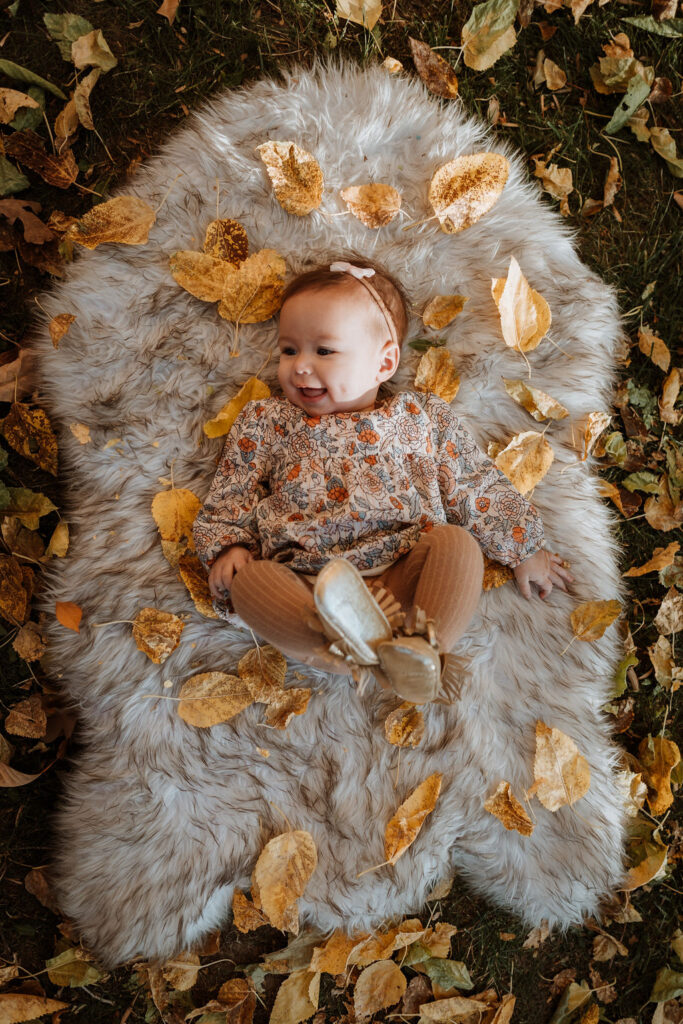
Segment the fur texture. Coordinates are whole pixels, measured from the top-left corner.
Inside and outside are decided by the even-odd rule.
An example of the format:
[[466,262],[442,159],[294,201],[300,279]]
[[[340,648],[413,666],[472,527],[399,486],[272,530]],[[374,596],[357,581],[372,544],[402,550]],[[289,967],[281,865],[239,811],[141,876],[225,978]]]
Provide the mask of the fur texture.
[[[42,664],[78,709],[81,749],[65,777],[61,804],[53,815],[54,877],[59,903],[106,966],[135,957],[168,958],[228,920],[234,885],[245,887],[264,842],[287,827],[308,829],[316,841],[320,862],[299,902],[301,920],[322,928],[372,928],[394,915],[418,912],[434,883],[457,868],[464,883],[532,924],[571,925],[623,880],[624,813],[614,775],[618,754],[602,711],[622,649],[616,625],[595,643],[572,642],[569,614],[578,601],[626,596],[617,566],[616,515],[601,500],[591,461],[576,462],[576,422],[592,410],[608,410],[620,329],[615,293],[579,261],[570,229],[542,198],[521,156],[455,103],[438,101],[416,79],[334,62],[216,96],[119,190],[160,208],[147,245],[108,244],[80,253],[63,281],[40,300],[48,314],[73,313],[77,319],[55,352],[43,321],[35,339],[42,401],[59,433],[65,517],[72,533],[69,554],[49,565],[39,606],[48,614],[49,650]],[[505,277],[511,254],[553,310],[551,333],[529,357],[532,383],[565,404],[571,416],[546,428],[556,460],[532,496],[544,519],[548,548],[566,556],[576,579],[574,599],[556,588],[548,599],[526,602],[513,582],[485,594],[459,649],[472,659],[473,678],[456,705],[425,707],[426,735],[419,748],[401,755],[384,739],[383,718],[398,703],[370,688],[363,699],[342,679],[290,662],[287,684],[314,686],[310,707],[283,732],[263,726],[263,706],[250,707],[229,723],[200,731],[179,719],[176,703],[153,695],[177,696],[185,679],[199,671],[230,670],[255,641],[246,628],[201,616],[163,553],[149,506],[164,480],[206,497],[223,439],[207,440],[201,426],[256,372],[277,390],[275,359],[264,365],[277,334],[275,321],[240,327],[239,358],[227,353],[233,327],[173,282],[167,259],[175,249],[201,249],[207,223],[216,216],[216,180],[220,216],[238,219],[247,229],[251,249],[276,248],[293,273],[352,248],[382,261],[405,282],[414,306],[409,338],[422,334],[419,314],[434,293],[468,295],[465,311],[444,332],[462,379],[454,406],[481,446],[539,426],[505,394],[500,377],[526,377],[525,361],[503,343],[490,290],[491,277]],[[530,838],[506,830],[482,806],[502,778],[520,795],[531,783],[537,718],[570,734],[591,765],[591,791],[574,807],[551,813],[532,801],[536,829]],[[403,232],[404,222],[429,217],[428,184],[436,168],[458,155],[487,149],[505,153],[511,164],[508,184],[494,208],[465,232],[447,236],[433,220]],[[277,204],[255,146],[270,138],[294,141],[317,156],[327,185],[322,207],[305,218],[291,216]],[[419,782],[436,770],[444,774],[441,797],[411,848],[395,865],[356,877],[382,860],[384,827],[398,805]],[[126,622],[95,628],[95,623],[132,619],[144,605],[188,615],[179,646],[161,667],[137,649]],[[338,189],[371,181],[390,182],[403,192],[403,216],[376,232],[345,212]],[[62,627],[54,617],[54,601],[75,601],[85,610],[79,634]],[[406,347],[392,388],[410,387],[420,354]],[[90,427],[92,442],[82,446],[68,428],[74,421]]]

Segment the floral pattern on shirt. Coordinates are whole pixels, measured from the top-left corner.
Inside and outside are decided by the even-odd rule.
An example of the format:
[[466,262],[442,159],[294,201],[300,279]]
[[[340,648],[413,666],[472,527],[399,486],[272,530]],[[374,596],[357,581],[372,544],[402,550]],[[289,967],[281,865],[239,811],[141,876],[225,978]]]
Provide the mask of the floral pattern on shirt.
[[228,434],[209,493],[194,522],[193,533],[198,558],[208,570],[222,550],[236,543],[245,546],[256,557],[284,562],[297,571],[316,574],[331,557],[345,557],[360,570],[390,564],[413,548],[422,534],[438,523],[457,523],[472,533],[489,558],[513,567],[543,546],[543,525],[536,507],[521,495],[481,449],[447,403],[436,395],[404,390],[390,397],[373,410],[311,415],[280,396],[247,402]]

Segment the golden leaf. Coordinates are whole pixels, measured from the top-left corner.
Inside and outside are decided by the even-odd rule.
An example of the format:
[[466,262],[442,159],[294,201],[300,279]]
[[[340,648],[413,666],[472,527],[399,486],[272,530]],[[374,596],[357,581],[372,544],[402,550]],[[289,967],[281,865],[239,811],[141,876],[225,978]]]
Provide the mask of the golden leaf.
[[638,567],[632,567],[621,575],[625,577],[631,577],[640,576],[646,573],[668,567],[674,563],[676,553],[680,547],[679,542],[673,541],[666,548],[660,547],[656,547],[651,558],[645,563]]
[[590,785],[590,771],[587,761],[579,752],[573,740],[556,728],[550,728],[539,720],[536,725],[536,749],[534,763],[534,790],[539,800],[548,810],[555,811],[567,804],[572,805],[586,794]]
[[[296,901],[302,894],[317,864],[317,851],[312,836],[305,830],[292,830],[276,836],[267,843],[257,861],[252,874],[252,882],[258,890],[261,907],[274,927],[282,929],[287,928],[286,912],[292,907],[296,911]],[[298,934],[298,919],[293,931]]]
[[438,295],[430,300],[422,315],[423,323],[428,327],[442,329],[452,322],[463,309],[469,298],[459,295]]
[[236,888],[234,891],[232,904],[233,918],[233,922],[238,931],[245,933],[255,930],[264,925],[269,924],[268,919],[264,913],[259,909],[246,897],[242,891]]
[[238,221],[231,219],[218,219],[210,222],[206,229],[203,249],[204,253],[214,258],[227,262],[236,267],[247,258],[249,249],[247,234],[243,226]]
[[164,963],[161,968],[162,975],[172,988],[177,991],[186,991],[192,988],[196,982],[201,964],[200,958],[195,952],[183,951],[174,956],[171,960]]
[[560,200],[560,213],[564,216],[569,216],[570,212],[568,201],[568,197],[573,191],[572,169],[552,163],[549,164],[540,157],[532,156],[535,163],[534,176],[538,177],[541,181],[543,189],[555,198]]
[[659,492],[657,496],[651,496],[645,501],[644,512],[647,522],[655,529],[664,532],[679,528],[683,520],[683,506],[680,502],[674,507],[671,497],[667,473],[662,473],[659,482]]
[[381,14],[382,0],[337,0],[336,9],[336,15],[364,27],[369,30],[373,29]]
[[48,417],[42,408],[31,408],[23,403],[13,402],[9,411],[2,421],[0,429],[8,442],[18,453],[52,475],[56,476],[58,467],[58,449],[57,440]]
[[82,610],[80,606],[73,602],[63,602],[57,601],[55,604],[55,611],[56,617],[61,624],[77,632],[80,632],[79,628],[82,617]]
[[382,62],[381,66],[391,74],[396,74],[403,70],[403,66],[400,61],[392,57],[388,57]]
[[507,830],[516,830],[521,834],[527,836],[532,834],[534,826],[524,808],[514,795],[509,782],[501,780],[494,794],[488,798],[484,804],[484,809],[498,818]]
[[446,1022],[468,1019],[476,1019],[473,1015],[478,1015],[489,1009],[489,1002],[477,998],[457,996],[419,1005],[420,1018],[427,1021]]
[[516,1001],[516,997],[512,993],[507,993],[502,996],[500,1004],[489,1024],[510,1024]]
[[407,979],[396,963],[391,960],[383,960],[372,964],[363,970],[356,981],[354,992],[354,1013],[357,1020],[370,1016],[380,1010],[393,1006],[401,999],[407,988]]
[[622,610],[621,604],[615,599],[584,602],[578,605],[570,614],[571,625],[575,635],[578,639],[589,642],[600,638],[608,627],[618,618]]
[[553,449],[543,435],[535,431],[526,431],[514,436],[508,444],[494,459],[495,464],[508,478],[516,489],[523,495],[529,493],[547,473],[554,459]]
[[671,772],[679,763],[681,759],[680,751],[676,743],[660,736],[647,736],[641,742],[638,749],[638,756],[643,769],[643,779],[649,789],[647,798],[652,814],[656,816],[663,814],[673,802],[673,795],[671,789]]
[[546,393],[530,385],[519,379],[511,379],[501,378],[507,393],[537,421],[541,421],[545,419],[557,420],[562,419],[569,415],[568,410],[559,402]]
[[82,444],[91,443],[92,441],[89,426],[76,422],[69,424],[69,428],[76,439]]
[[202,728],[206,728],[229,720],[254,702],[246,682],[238,677],[221,672],[215,671],[202,673],[191,677],[183,685],[179,695],[178,714],[186,723]]
[[48,647],[47,641],[40,631],[39,624],[29,619],[25,624],[20,627],[12,643],[12,647],[20,657],[27,661],[37,660],[43,657]]
[[457,97],[458,92],[458,81],[455,73],[449,63],[431,49],[428,44],[409,37],[409,42],[414,63],[420,77],[430,91],[434,94],[448,99]]
[[14,556],[0,552],[0,613],[9,622],[15,624],[23,624],[30,615],[30,607],[29,603],[32,595],[26,588],[27,578],[24,573],[25,566],[19,563]]
[[156,213],[145,201],[132,196],[119,196],[95,206],[66,230],[64,237],[78,243],[91,250],[104,243],[121,243],[136,245],[147,243],[150,229],[156,220]]
[[71,1004],[42,996],[19,993],[0,993],[0,1020],[5,1024],[19,1024],[19,1022],[31,1021],[46,1014],[66,1009]]
[[442,778],[442,774],[437,772],[432,774],[417,787],[399,807],[387,825],[385,833],[385,855],[388,863],[394,864],[413,842],[417,836],[427,815],[433,811],[440,792]]
[[350,186],[340,191],[341,196],[351,213],[365,225],[370,228],[379,228],[391,222],[397,214],[402,205],[402,198],[400,192],[391,185],[379,183],[371,183],[366,185]]
[[389,743],[399,747],[417,747],[424,735],[424,716],[413,703],[405,702],[389,714],[385,720],[385,735]]
[[266,702],[282,693],[287,669],[287,663],[285,657],[278,649],[271,645],[262,645],[250,649],[238,662],[237,671],[239,676],[243,679],[250,690],[255,701]]
[[48,326],[52,342],[55,349],[57,349],[60,341],[67,333],[72,323],[75,321],[76,317],[70,314],[60,314],[51,320]]
[[301,715],[306,711],[311,694],[311,689],[291,687],[269,697],[265,717],[265,724],[280,729],[285,729],[293,716]]
[[610,423],[611,417],[609,414],[601,412],[592,412],[587,417],[583,433],[583,449],[580,461],[585,461],[588,456],[594,448],[598,439]]
[[[427,948],[432,958],[448,958],[450,954],[450,950],[452,937],[458,930],[456,926],[443,922],[438,922],[434,928],[432,935],[428,934],[420,940],[421,945]],[[449,892],[452,885],[452,878],[449,882]],[[431,899],[434,894],[430,894]]]
[[681,372],[678,367],[673,367],[671,371],[664,381],[662,387],[662,396],[658,401],[660,416],[663,422],[669,423],[675,425],[679,425],[683,419],[683,410],[678,410],[674,409],[681,387]]
[[443,347],[431,346],[423,355],[418,365],[414,382],[415,389],[422,392],[431,392],[439,396],[445,401],[450,403],[456,396],[459,388],[460,382],[450,351]]
[[255,376],[252,376],[244,383],[235,396],[224,405],[215,417],[204,424],[203,430],[207,437],[213,438],[226,435],[230,430],[240,412],[249,401],[271,397],[271,391],[268,385]]
[[226,286],[227,273],[235,267],[225,260],[206,253],[189,250],[180,250],[170,254],[169,265],[172,276],[181,287],[197,298],[207,302],[216,302],[221,300]]
[[663,847],[655,850],[629,870],[624,890],[629,892],[646,884],[665,873],[668,847]]
[[456,233],[474,224],[497,202],[508,178],[509,164],[505,157],[497,153],[483,152],[459,157],[440,167],[433,175],[429,189],[429,200],[440,222],[442,231],[449,233]]
[[174,489],[157,492],[152,500],[151,512],[162,539],[167,541],[178,542],[186,542],[189,550],[194,551],[192,525],[201,506],[200,500],[191,490],[183,488],[172,488]]
[[319,164],[311,154],[291,141],[269,141],[255,148],[265,165],[277,199],[285,211],[303,217],[321,205],[323,192],[323,175]]
[[285,261],[275,250],[265,249],[259,251],[242,262],[238,268],[233,268],[226,264],[227,270],[223,297],[218,307],[218,313],[222,318],[232,322],[249,323],[262,322],[272,317],[279,310],[282,300],[286,267]]
[[492,294],[499,312],[503,339],[508,346],[519,351],[525,352],[536,348],[549,329],[552,320],[550,309],[545,299],[537,292],[530,287],[515,258],[511,257],[507,278],[492,279]]
[[484,576],[482,589],[487,591],[498,587],[515,578],[513,570],[509,567],[488,558],[488,556],[484,555]]
[[[178,559],[176,563],[180,576],[188,591],[198,612],[205,617],[215,619],[219,617],[213,606],[211,594],[209,589],[207,572],[195,553],[184,552]],[[162,541],[162,549],[168,558],[164,546],[172,542]]]
[[654,645],[650,645],[647,650],[655,671],[655,677],[663,689],[675,692],[683,683],[683,668],[675,665],[673,659],[673,655],[671,643],[667,637],[660,635]]
[[657,366],[665,372],[667,372],[669,368],[671,356],[668,348],[662,339],[657,336],[645,325],[638,330],[638,337],[639,349]]
[[360,939],[350,937],[337,929],[324,945],[315,947],[310,963],[310,970],[318,972],[324,972],[333,975],[339,974],[346,970],[348,957],[351,951],[358,943]]
[[40,694],[33,694],[29,698],[20,701],[11,707],[5,719],[5,730],[11,734],[31,738],[41,738],[46,735],[47,717]]
[[317,1011],[320,974],[303,969],[291,973],[284,981],[278,990],[270,1017],[269,1024],[297,1024],[311,1017]]
[[134,639],[139,650],[143,651],[156,664],[162,664],[177,646],[186,623],[175,614],[152,607],[143,607],[135,617],[132,633]]
[[543,72],[547,86],[552,91],[563,88],[566,85],[567,77],[564,71],[555,63],[551,60],[546,58],[543,63]]
[[387,960],[398,949],[403,948],[421,940],[432,929],[426,929],[418,919],[408,919],[382,933],[357,940],[348,957],[348,965],[366,966],[378,960]]

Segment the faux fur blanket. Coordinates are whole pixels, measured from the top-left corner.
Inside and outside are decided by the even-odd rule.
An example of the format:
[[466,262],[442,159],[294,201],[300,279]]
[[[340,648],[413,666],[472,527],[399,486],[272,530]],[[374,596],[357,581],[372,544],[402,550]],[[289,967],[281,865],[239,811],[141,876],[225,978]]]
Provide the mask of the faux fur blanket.
[[[291,825],[312,833],[320,861],[299,902],[301,920],[324,929],[374,928],[390,917],[418,912],[434,883],[458,869],[463,883],[534,925],[547,918],[551,926],[576,923],[622,880],[623,811],[615,774],[617,755],[603,712],[621,647],[616,625],[592,643],[571,640],[570,612],[581,600],[623,599],[612,511],[601,501],[591,459],[578,461],[571,434],[589,411],[608,410],[620,330],[615,294],[579,261],[569,227],[544,201],[521,156],[456,103],[438,101],[414,78],[334,62],[222,94],[208,103],[120,190],[161,208],[146,245],[105,244],[81,253],[62,282],[40,300],[50,317],[69,312],[77,318],[56,351],[42,323],[35,341],[42,401],[58,431],[71,544],[67,558],[52,560],[39,606],[48,614],[49,650],[42,665],[79,710],[82,749],[64,780],[64,793],[53,819],[55,888],[60,905],[81,930],[83,939],[109,967],[134,956],[167,958],[228,921],[234,885],[248,888],[251,870],[266,841]],[[576,580],[574,597],[555,588],[548,599],[525,601],[513,581],[485,593],[459,650],[472,658],[473,679],[454,706],[425,706],[426,733],[418,747],[401,755],[384,737],[383,718],[398,702],[370,687],[362,698],[345,680],[290,661],[286,685],[314,687],[308,709],[281,731],[264,725],[262,705],[252,706],[227,723],[199,730],[180,719],[176,702],[148,695],[177,696],[184,681],[201,671],[231,671],[255,641],[244,627],[201,615],[162,550],[150,503],[157,492],[172,483],[205,498],[224,439],[207,439],[201,427],[256,372],[277,391],[276,362],[261,368],[277,334],[274,321],[240,327],[239,357],[228,355],[234,327],[174,283],[168,256],[178,249],[201,249],[206,225],[216,216],[217,184],[219,216],[238,219],[247,229],[251,250],[278,249],[293,273],[352,248],[382,261],[405,282],[415,308],[409,338],[421,334],[420,312],[435,293],[459,293],[470,298],[463,313],[444,332],[462,381],[454,406],[482,448],[534,427],[527,413],[506,395],[500,377],[526,377],[524,358],[503,344],[490,279],[505,276],[513,254],[531,285],[549,301],[553,320],[548,338],[529,354],[533,384],[566,405],[571,416],[547,426],[555,460],[532,497],[544,520],[548,548],[567,557]],[[405,214],[415,222],[431,215],[427,190],[433,172],[450,158],[488,149],[506,154],[511,174],[499,202],[471,228],[448,236],[434,220],[404,232],[405,216],[375,232],[347,213],[338,191],[351,184],[386,181],[401,190]],[[531,784],[537,719],[570,735],[591,766],[591,787],[578,803],[551,813],[534,800],[536,829],[529,838],[507,830],[482,805],[504,778],[518,795]],[[269,139],[292,140],[314,154],[325,173],[323,206],[304,218],[286,213],[276,201],[256,146]],[[408,793],[433,772],[443,773],[441,796],[413,845],[394,866],[356,876],[384,860],[384,826]],[[161,666],[136,647],[127,622],[146,605],[187,617],[179,646]],[[79,633],[61,626],[53,614],[57,600],[78,602],[84,613]],[[420,353],[406,347],[392,388],[411,387]],[[92,441],[82,445],[69,427],[85,423]]]

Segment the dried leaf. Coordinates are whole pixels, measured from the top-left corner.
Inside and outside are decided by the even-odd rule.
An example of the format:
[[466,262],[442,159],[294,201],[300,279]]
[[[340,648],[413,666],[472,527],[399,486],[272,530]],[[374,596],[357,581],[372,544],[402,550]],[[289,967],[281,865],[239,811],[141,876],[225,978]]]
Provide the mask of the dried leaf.
[[168,21],[169,25],[172,25],[176,17],[179,0],[163,0],[162,4],[156,9],[155,13],[166,18]]
[[519,379],[511,379],[501,378],[507,393],[537,421],[541,421],[545,419],[556,420],[563,419],[569,415],[568,410],[559,402],[547,394]]
[[507,345],[517,350],[526,352],[535,348],[546,334],[552,321],[550,309],[545,299],[537,292],[530,287],[515,258],[511,257],[507,278],[492,279],[492,294],[499,312],[503,337]]
[[627,814],[631,817],[636,817],[643,805],[647,794],[647,788],[645,784],[642,780],[642,774],[631,772],[629,769],[618,772],[615,778],[622,796],[625,809]]
[[367,227],[376,229],[390,223],[398,213],[402,203],[401,194],[391,185],[379,183],[371,183],[366,185],[350,186],[340,191],[341,196],[351,213]]
[[228,721],[254,702],[246,682],[238,677],[221,672],[216,671],[202,673],[192,676],[183,684],[179,695],[178,714],[187,723],[201,728],[205,728]]
[[5,719],[5,730],[12,734],[32,738],[42,738],[46,735],[47,716],[43,706],[42,697],[38,694],[32,694],[30,697],[13,705]]
[[0,424],[0,430],[12,448],[24,457],[39,466],[43,470],[56,476],[58,465],[58,450],[57,439],[49,419],[44,410],[38,407],[34,408],[18,402],[13,402],[9,411]]
[[654,620],[654,625],[660,634],[669,635],[683,630],[683,595],[677,590],[676,586],[672,585],[666,595]]
[[73,602],[63,602],[57,601],[55,605],[55,611],[56,617],[60,623],[66,627],[78,632],[83,613],[81,607],[77,604]]
[[382,62],[381,66],[391,74],[396,74],[403,70],[403,66],[401,62],[393,57],[388,57]]
[[475,70],[485,70],[492,66],[498,58],[516,43],[516,34],[513,26],[519,5],[518,0],[487,0],[487,2],[475,4],[468,20],[462,29],[461,42],[464,48],[463,57],[466,66]]
[[362,939],[350,937],[337,929],[324,945],[315,947],[310,963],[311,971],[324,972],[333,975],[339,974],[346,970],[348,957],[351,951]]
[[496,203],[502,192],[508,177],[509,163],[503,155],[491,152],[484,152],[459,157],[441,166],[433,175],[429,189],[429,201],[445,233],[456,233],[474,224]]
[[460,379],[453,363],[452,355],[449,350],[443,347],[437,347],[431,346],[423,355],[418,365],[414,382],[414,387],[417,391],[434,393],[450,404],[456,396],[460,385]]
[[21,132],[16,131],[11,135],[3,140],[4,155],[12,158],[37,173],[49,184],[66,189],[76,180],[79,170],[74,157],[69,149],[59,157],[46,152],[43,141],[32,129]]
[[237,268],[248,256],[248,239],[245,229],[238,221],[231,219],[219,219],[210,222],[206,230],[203,250],[206,255],[230,264]]
[[526,431],[514,436],[507,446],[496,455],[494,461],[496,466],[505,474],[516,489],[523,495],[528,494],[547,473],[554,459],[553,449],[543,435],[535,431]]
[[354,992],[354,1012],[357,1020],[370,1016],[378,1011],[395,1005],[403,996],[407,987],[407,979],[396,963],[391,960],[383,960],[372,964],[364,969],[357,979]]
[[0,123],[8,124],[15,118],[17,110],[23,108],[40,109],[39,103],[34,99],[25,93],[16,90],[5,88],[0,88]]
[[67,333],[72,323],[75,321],[76,317],[71,314],[59,314],[51,320],[48,326],[52,342],[55,349],[57,349],[60,341]]
[[659,492],[657,496],[648,498],[644,506],[644,512],[647,522],[654,528],[663,532],[667,532],[680,527],[683,520],[683,507],[680,502],[674,507],[671,497],[667,474],[662,474],[659,481]]
[[666,690],[676,691],[683,683],[683,669],[674,664],[671,643],[667,637],[660,635],[657,640],[656,644],[648,647],[648,653],[654,668],[657,681],[662,688]]
[[567,77],[564,71],[555,63],[551,60],[546,58],[543,63],[543,72],[546,83],[551,92],[562,88],[566,85]]
[[264,321],[272,317],[279,310],[282,300],[286,267],[284,259],[274,250],[264,249],[245,259],[238,268],[227,267],[223,296],[218,308],[219,315],[228,321],[244,323],[255,323]]
[[612,960],[617,953],[623,956],[628,956],[628,949],[610,935],[603,933],[595,937],[593,941],[593,949],[592,960],[602,962]]
[[654,364],[664,371],[668,371],[670,363],[670,352],[666,344],[645,325],[638,330],[638,341],[640,351],[650,358]]
[[283,209],[298,216],[304,216],[320,206],[323,193],[323,175],[320,166],[312,155],[292,141],[269,141],[255,148],[265,165],[277,199]]
[[524,808],[513,794],[509,782],[502,780],[499,784],[494,794],[484,802],[484,809],[498,818],[507,830],[516,830],[521,834],[527,836],[533,832],[534,826]]
[[156,492],[152,502],[151,513],[156,523],[162,540],[187,544],[190,550],[194,550],[192,527],[195,518],[201,506],[201,501],[193,492],[185,488],[173,488],[169,490]]
[[[46,960],[46,965],[48,977],[53,984],[59,987],[79,987],[96,983],[102,979],[104,974],[93,962],[94,958],[85,949],[78,947],[73,947],[65,950],[55,957]],[[2,1020],[2,1009],[0,1003],[0,1020]]]
[[638,567],[634,567],[621,574],[625,577],[631,577],[640,576],[646,573],[664,568],[674,564],[676,552],[679,550],[680,546],[679,542],[673,541],[665,548],[661,547],[656,547],[651,558],[645,563]]
[[346,19],[362,26],[369,30],[373,29],[381,14],[382,0],[337,0],[336,7],[337,17]]
[[265,724],[280,729],[286,728],[292,717],[300,715],[306,711],[312,690],[305,688],[291,687],[269,697],[265,717]]
[[489,1009],[489,1003],[478,998],[457,996],[420,1005],[419,1010],[422,1020],[441,1022],[460,1021],[466,1019],[477,1019],[474,1015],[478,1015]]
[[258,929],[260,927],[269,924],[267,916],[250,901],[240,889],[235,889],[233,895],[232,907],[233,915],[233,923],[237,930],[243,933]]
[[[286,929],[286,913],[302,894],[317,864],[317,850],[311,835],[304,830],[294,830],[280,834],[268,842],[261,853],[252,873],[252,882],[258,890],[261,907],[275,928]],[[298,920],[291,930],[298,935]]]
[[389,743],[399,747],[406,747],[413,748],[418,746],[424,734],[424,715],[414,704],[405,701],[385,718],[385,735]]
[[572,169],[552,163],[548,164],[541,158],[533,156],[535,164],[534,176],[540,178],[543,189],[555,198],[560,200],[560,213],[564,216],[569,216],[570,212],[568,197],[573,191]]
[[585,641],[592,641],[600,638],[608,627],[618,618],[622,610],[621,604],[616,600],[600,600],[580,603],[571,613],[570,620],[575,636],[579,639]]
[[90,95],[93,88],[102,73],[101,68],[94,68],[88,75],[80,80],[75,89],[73,97],[74,106],[80,123],[88,130],[93,130],[95,128],[90,107],[89,100]]
[[409,37],[409,42],[414,63],[420,77],[431,92],[441,97],[449,99],[458,96],[458,82],[457,77],[450,64],[431,49],[428,44]]
[[628,892],[645,885],[664,874],[667,861],[667,847],[658,848],[647,856],[634,867],[629,870],[626,883],[623,888]]
[[196,982],[201,964],[200,958],[196,953],[188,951],[182,951],[161,966],[161,971],[164,978],[175,991],[186,991],[192,988]]
[[638,757],[643,769],[643,779],[649,789],[647,798],[652,814],[658,816],[662,814],[669,808],[673,801],[673,795],[671,789],[671,772],[679,763],[681,759],[680,750],[676,743],[660,736],[653,737],[649,735],[641,741],[638,750]]
[[673,367],[671,371],[664,381],[662,387],[662,396],[658,403],[661,421],[674,425],[679,425],[683,419],[683,409],[674,409],[681,387],[681,372],[678,367]]
[[649,140],[656,153],[664,159],[670,172],[676,177],[683,177],[683,159],[679,158],[676,151],[675,141],[667,129],[663,127],[652,127],[650,134]]
[[137,614],[134,620],[132,632],[133,637],[139,650],[143,651],[155,664],[162,664],[178,645],[183,630],[186,624],[178,615],[152,607],[144,607]]
[[442,329],[452,322],[463,309],[469,298],[459,295],[438,295],[430,300],[422,315],[423,322],[425,326],[437,329]]
[[257,377],[253,376],[248,379],[241,387],[235,396],[226,403],[219,411],[215,417],[205,423],[203,429],[207,437],[213,438],[228,434],[240,412],[249,401],[268,398],[271,394],[270,387]]
[[116,66],[118,62],[109,47],[100,29],[95,29],[91,32],[81,36],[71,44],[71,57],[77,69],[93,65],[105,72]]
[[259,645],[249,650],[240,660],[237,667],[238,675],[243,679],[250,690],[255,701],[268,703],[283,693],[284,684],[287,668],[286,658],[278,649],[271,645]]
[[104,243],[122,243],[132,245],[147,244],[150,229],[156,220],[156,213],[145,201],[133,196],[119,196],[95,206],[65,232],[65,238],[78,243],[91,250]]
[[5,1024],[18,1024],[22,1022],[31,1021],[48,1013],[54,1013],[68,1008],[71,1004],[42,996],[19,993],[0,993],[0,1023]]
[[433,773],[414,790],[400,806],[387,825],[385,833],[385,855],[388,863],[394,864],[413,842],[417,836],[426,817],[434,808],[440,792],[442,777],[442,773]]
[[534,763],[534,791],[540,801],[548,810],[555,811],[567,804],[572,805],[586,794],[590,785],[590,771],[587,761],[579,752],[573,740],[558,729],[549,727],[539,720],[536,725],[536,749]]
[[320,975],[305,969],[292,972],[281,985],[277,993],[271,1014],[269,1024],[299,1024],[313,1015],[318,1008],[318,994]]

